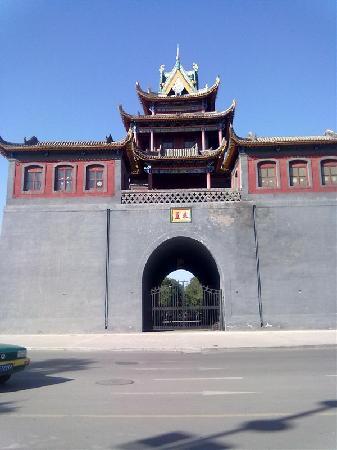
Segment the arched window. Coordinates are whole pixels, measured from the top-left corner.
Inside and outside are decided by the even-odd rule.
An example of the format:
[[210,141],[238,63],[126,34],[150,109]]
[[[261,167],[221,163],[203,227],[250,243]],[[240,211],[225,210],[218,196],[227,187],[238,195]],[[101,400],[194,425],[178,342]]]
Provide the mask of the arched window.
[[289,176],[290,186],[301,187],[308,187],[309,185],[308,174],[308,165],[306,161],[293,161],[289,163]]
[[57,166],[55,170],[55,191],[66,192],[72,192],[73,190],[73,168],[74,167],[65,165],[63,166]]
[[41,191],[42,185],[42,179],[43,169],[41,166],[33,165],[25,168],[24,173],[24,177],[23,190],[26,191]]
[[86,190],[93,191],[100,191],[104,190],[104,166],[100,165],[91,165],[86,168]]
[[337,185],[337,160],[325,160],[321,162],[321,168],[322,184],[325,185]]
[[271,161],[266,161],[264,162],[260,162],[258,165],[258,186],[260,187],[269,188],[273,188],[277,187],[276,164],[275,162]]

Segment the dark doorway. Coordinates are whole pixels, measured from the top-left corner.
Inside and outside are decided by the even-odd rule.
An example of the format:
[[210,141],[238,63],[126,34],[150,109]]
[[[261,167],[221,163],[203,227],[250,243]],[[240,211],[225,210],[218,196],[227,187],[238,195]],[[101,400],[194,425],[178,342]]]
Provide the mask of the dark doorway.
[[162,173],[158,174],[154,173],[153,176],[153,189],[190,189],[199,189],[207,187],[206,178],[206,173],[196,174],[191,173],[177,174],[168,174]]
[[143,286],[143,331],[153,331],[152,305],[151,289],[159,287],[164,279],[169,273],[178,269],[184,269],[193,273],[204,287],[209,290],[220,291],[220,276],[214,259],[209,251],[205,246],[195,239],[184,237],[175,237],[164,242],[155,249],[149,258],[144,268],[142,284]]

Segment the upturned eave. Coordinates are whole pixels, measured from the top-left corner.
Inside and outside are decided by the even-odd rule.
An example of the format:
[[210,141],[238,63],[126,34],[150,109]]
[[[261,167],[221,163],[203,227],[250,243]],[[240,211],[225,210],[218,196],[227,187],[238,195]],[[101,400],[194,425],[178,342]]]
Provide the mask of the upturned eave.
[[223,138],[221,145],[216,149],[212,150],[208,150],[202,151],[200,155],[182,156],[175,156],[149,155],[143,152],[139,149],[135,147],[134,149],[135,159],[143,163],[159,165],[163,163],[176,163],[178,166],[182,163],[201,164],[205,164],[213,162],[216,172],[221,171],[221,165],[227,146],[227,141]]
[[162,102],[175,102],[179,101],[187,102],[197,100],[205,99],[209,99],[210,103],[215,104],[215,101],[220,83],[220,79],[221,78],[217,77],[214,84],[210,88],[199,89],[198,91],[190,93],[185,95],[177,96],[169,96],[166,94],[149,91],[148,92],[143,90],[138,81],[136,84],[136,90],[137,94],[146,114],[150,114],[150,110],[151,104]]
[[131,123],[139,124],[147,122],[162,122],[160,123],[171,121],[180,122],[184,122],[192,120],[201,120],[216,121],[224,119],[228,117],[232,124],[236,103],[234,99],[229,108],[223,111],[200,112],[190,113],[183,113],[161,114],[139,115],[133,115],[128,113],[123,110],[122,106],[119,107],[119,109],[123,123],[127,131],[130,127]]

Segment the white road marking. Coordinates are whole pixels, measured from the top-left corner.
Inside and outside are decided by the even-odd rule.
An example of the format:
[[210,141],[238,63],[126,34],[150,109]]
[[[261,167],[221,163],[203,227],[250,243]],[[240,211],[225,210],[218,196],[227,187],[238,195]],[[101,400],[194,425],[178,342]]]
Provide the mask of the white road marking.
[[199,367],[195,368],[191,367],[135,367],[134,370],[141,371],[155,371],[166,370],[164,371],[171,370],[198,370],[202,371],[215,370],[226,370],[225,368],[219,367]]
[[188,378],[190,377],[183,378],[185,377],[177,378],[156,378],[152,380],[154,381],[185,381],[214,380],[241,380],[244,378],[242,377],[236,377],[232,376],[234,377],[200,377]]
[[[222,414],[27,414],[7,413],[5,416],[6,419],[13,418],[43,418],[47,419],[68,418],[82,418],[86,419],[88,418],[95,419],[93,418],[120,419],[143,419],[150,418],[148,419],[177,418],[187,419],[194,418],[231,418],[268,417],[285,417],[293,414],[293,412],[282,412],[278,413],[272,412],[266,412],[264,413],[244,413]],[[336,412],[319,412],[315,414],[321,416],[337,416]]]
[[233,395],[250,394],[260,394],[260,392],[248,391],[203,391],[202,395],[208,396],[217,395]]
[[166,370],[164,371],[173,370],[183,370],[183,368],[181,367],[148,367],[146,368],[135,368],[135,370],[140,371],[149,371]]
[[327,374],[329,375],[325,375],[328,377],[337,377],[337,374]]
[[200,395],[204,396],[219,395],[229,395],[252,394],[260,394],[260,392],[250,391],[190,391],[186,392],[178,391],[167,391],[169,392],[161,391],[151,391],[147,392],[110,392],[109,395],[118,396],[152,396],[159,395],[157,396],[176,395]]

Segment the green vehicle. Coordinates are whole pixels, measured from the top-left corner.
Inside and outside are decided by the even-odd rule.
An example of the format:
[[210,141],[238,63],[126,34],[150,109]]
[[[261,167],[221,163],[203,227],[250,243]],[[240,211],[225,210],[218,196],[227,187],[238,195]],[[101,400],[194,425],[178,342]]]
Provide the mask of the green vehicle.
[[4,383],[10,378],[12,374],[18,371],[22,370],[30,363],[30,359],[27,356],[27,351],[25,347],[17,346],[18,345],[2,344],[0,342],[0,384]]

